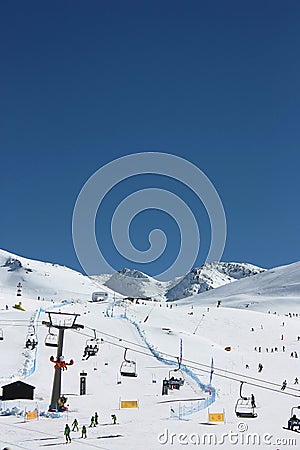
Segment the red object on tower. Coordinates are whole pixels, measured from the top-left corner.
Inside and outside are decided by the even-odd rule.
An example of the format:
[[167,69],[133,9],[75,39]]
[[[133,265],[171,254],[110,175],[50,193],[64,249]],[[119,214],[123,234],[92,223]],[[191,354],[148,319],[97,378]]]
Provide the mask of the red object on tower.
[[20,281],[17,286],[17,296],[20,297],[22,296],[22,285]]

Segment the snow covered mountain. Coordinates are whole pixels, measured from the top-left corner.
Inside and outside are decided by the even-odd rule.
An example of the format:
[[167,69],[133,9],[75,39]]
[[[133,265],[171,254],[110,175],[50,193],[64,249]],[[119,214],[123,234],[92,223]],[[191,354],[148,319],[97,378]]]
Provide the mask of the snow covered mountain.
[[204,292],[238,280],[252,276],[265,271],[266,270],[248,263],[224,262],[216,262],[214,263],[205,264],[199,268],[193,269],[188,273],[178,282],[174,286],[169,288],[166,294],[167,299],[171,301],[179,299]]
[[65,300],[90,300],[92,292],[97,291],[108,291],[111,295],[115,294],[109,288],[101,286],[96,280],[92,280],[78,272],[69,268],[56,264],[32,260],[19,256],[13,254],[4,250],[0,250],[0,302],[6,292],[16,296],[17,285],[20,281],[23,291],[22,290],[23,297],[39,298],[42,300],[54,300],[58,301]]
[[[78,314],[78,323],[85,327],[77,331],[66,330],[64,337],[64,356],[66,361],[73,360],[74,364],[61,373],[61,395],[67,398],[68,411],[51,414],[48,410],[51,399],[55,370],[50,358],[56,350],[45,345],[49,330],[43,322],[48,319],[36,297],[28,298],[25,313],[10,307],[0,309],[0,325],[3,338],[0,342],[0,379],[2,387],[14,382],[22,381],[34,388],[34,400],[17,399],[0,401],[0,448],[32,450],[51,445],[58,449],[65,448],[64,426],[78,419],[79,429],[71,432],[72,448],[82,450],[93,448],[114,450],[131,449],[159,450],[164,447],[179,449],[188,441],[189,447],[209,448],[221,446],[229,450],[233,445],[227,436],[234,436],[234,448],[250,447],[254,449],[267,448],[298,448],[296,444],[297,434],[285,429],[293,407],[299,404],[300,389],[294,380],[299,376],[299,307],[289,301],[299,294],[300,263],[293,265],[265,272],[174,303],[142,302],[138,304],[110,299],[105,303],[73,302],[61,304],[44,301],[42,306],[53,313]],[[282,311],[273,315],[241,308],[244,301],[251,302],[255,284],[258,291],[272,299],[286,289],[290,294],[282,302]],[[246,397],[255,396],[257,418],[239,418],[236,413],[242,381],[244,385],[243,393]],[[31,275],[37,276],[35,264],[25,267],[23,258],[18,259],[23,267],[14,261],[3,262],[0,273]],[[238,308],[226,308],[233,303],[224,299],[220,308],[208,307],[214,300],[208,298],[225,289],[239,291],[240,299],[235,301]],[[87,359],[82,359],[87,342],[94,338],[94,332],[100,341],[100,349],[97,355]],[[176,377],[184,381],[179,389],[168,389],[168,395],[162,395],[162,382]],[[121,369],[125,360],[125,350],[137,377],[121,376]],[[33,349],[23,347],[34,325],[38,346]],[[216,424],[208,420],[208,412],[218,415],[225,413],[226,421]],[[87,373],[86,394],[79,395],[81,372]],[[88,427],[96,410],[99,414],[99,424],[95,427]],[[25,413],[37,410],[39,419],[25,420]],[[9,305],[16,294],[2,293],[4,302]],[[69,272],[56,272],[65,276],[66,284],[73,279]],[[81,439],[82,425],[87,426],[87,439]],[[180,371],[177,360],[181,347],[183,358]],[[127,402],[135,403],[139,408],[126,408]],[[112,425],[111,414],[117,414],[117,423]],[[263,365],[262,373],[257,371],[258,363]],[[283,380],[287,381],[286,390],[281,389]],[[212,358],[214,363],[214,373],[210,371]],[[252,412],[249,404],[243,412]],[[34,279],[27,278],[28,286]],[[26,274],[27,267],[33,271]],[[292,310],[298,313],[290,316]]]
[[129,297],[149,297],[164,301],[166,299],[165,294],[171,282],[161,282],[140,271],[132,269],[125,268],[111,275],[101,275],[92,277],[93,279],[115,291]]
[[221,299],[223,305],[235,308],[247,308],[259,311],[267,312],[287,311],[287,303],[292,310],[298,312],[300,296],[300,262],[295,263],[271,269],[233,283],[224,285],[208,292],[204,292],[194,296],[190,297],[184,301],[192,304],[196,303],[207,304],[215,304],[216,301]]
[[266,270],[248,263],[219,262],[202,265],[200,268],[193,269],[185,275],[170,281],[164,282],[159,281],[137,270],[129,269],[124,269],[112,275],[103,275],[92,277],[98,282],[126,296],[137,297],[150,297],[159,300],[167,300],[171,301],[187,297],[216,288],[225,284],[263,272]]

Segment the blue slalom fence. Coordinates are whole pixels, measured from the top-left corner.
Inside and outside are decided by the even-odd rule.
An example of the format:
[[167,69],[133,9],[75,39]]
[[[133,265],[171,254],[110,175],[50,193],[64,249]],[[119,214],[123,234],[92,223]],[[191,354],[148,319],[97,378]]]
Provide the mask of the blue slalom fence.
[[[173,413],[171,412],[171,418],[181,418],[187,415],[198,412],[209,407],[216,399],[216,392],[214,387],[210,385],[206,385],[202,383],[197,375],[190,369],[185,365],[181,363],[180,369],[193,379],[202,391],[210,394],[205,400],[199,401],[196,405],[190,406],[181,405],[181,410]],[[172,366],[177,366],[179,363],[165,358],[155,349],[153,345],[148,342],[143,332],[138,324],[133,320],[123,314],[113,316],[113,306],[110,305],[106,310],[105,315],[107,317],[112,317],[126,320],[132,324],[136,329],[142,341],[147,347],[154,357],[161,362],[167,365]]]

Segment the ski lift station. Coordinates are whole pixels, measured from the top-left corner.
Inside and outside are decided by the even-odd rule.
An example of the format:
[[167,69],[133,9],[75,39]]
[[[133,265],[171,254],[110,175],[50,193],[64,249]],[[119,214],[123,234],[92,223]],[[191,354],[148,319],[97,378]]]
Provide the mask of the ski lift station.
[[92,295],[92,302],[99,302],[103,301],[108,300],[109,295],[108,292],[102,291],[98,291],[100,292],[93,292]]

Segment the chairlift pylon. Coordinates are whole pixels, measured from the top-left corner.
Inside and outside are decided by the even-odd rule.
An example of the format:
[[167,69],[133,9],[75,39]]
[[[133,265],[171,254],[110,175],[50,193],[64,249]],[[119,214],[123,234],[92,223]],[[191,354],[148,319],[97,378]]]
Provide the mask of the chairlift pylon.
[[124,360],[121,365],[120,369],[120,373],[122,376],[131,377],[137,377],[136,366],[136,362],[132,360],[128,360],[126,357],[126,354],[128,349],[126,347],[123,358]]

